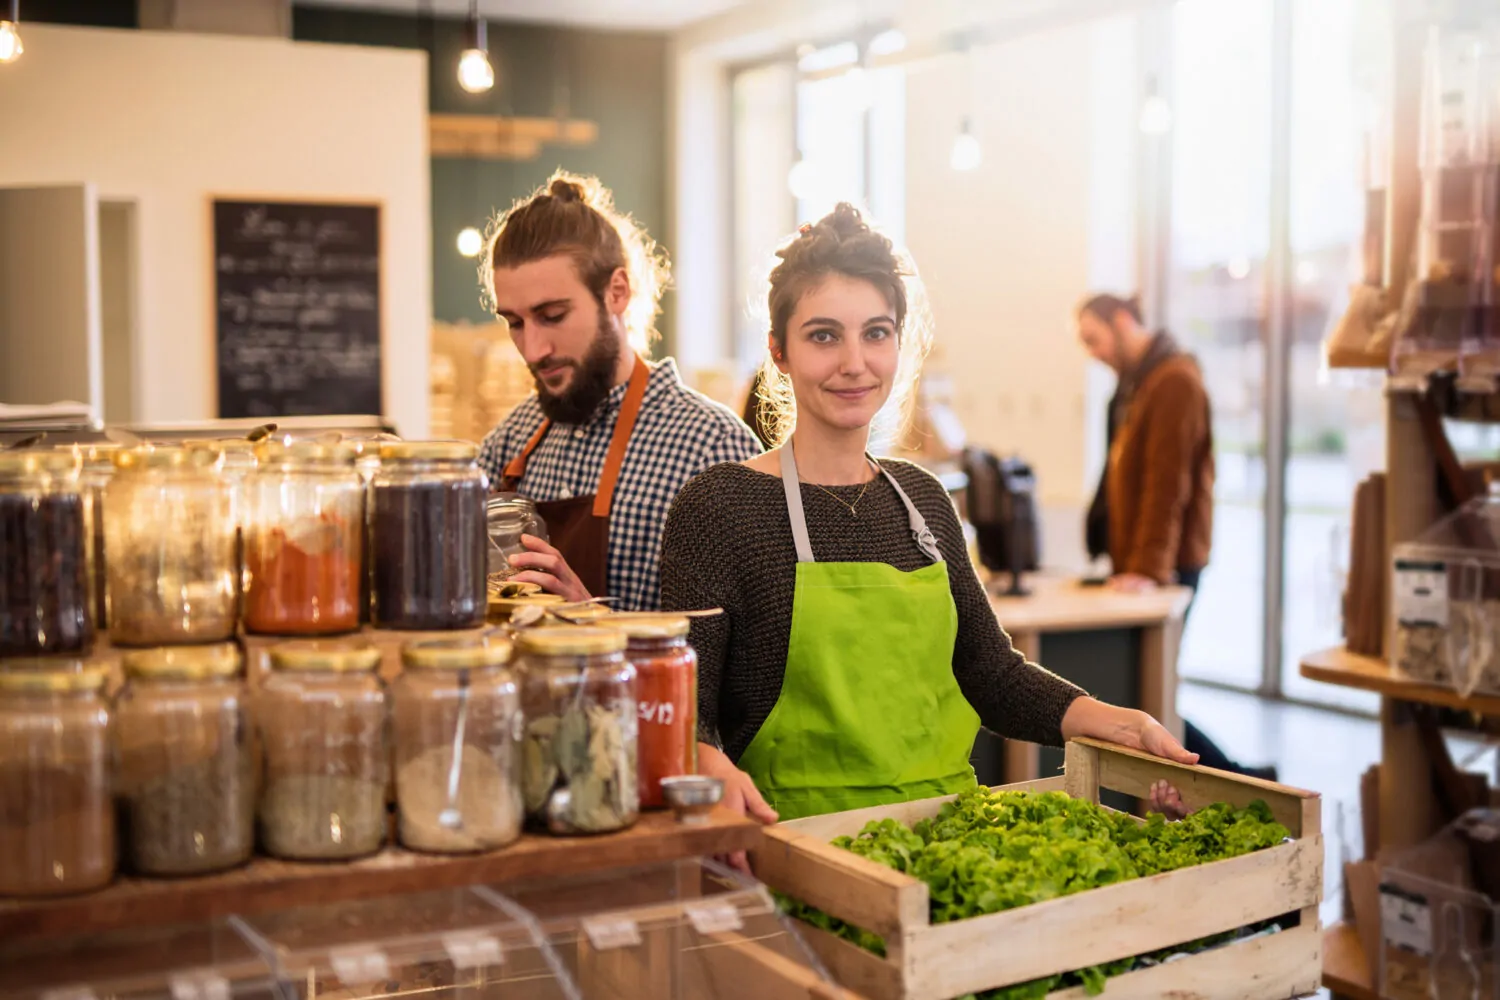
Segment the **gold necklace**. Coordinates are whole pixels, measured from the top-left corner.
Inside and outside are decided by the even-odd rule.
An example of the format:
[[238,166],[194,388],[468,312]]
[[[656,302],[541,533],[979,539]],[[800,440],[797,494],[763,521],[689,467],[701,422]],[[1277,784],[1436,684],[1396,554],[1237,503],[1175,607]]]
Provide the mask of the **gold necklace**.
[[[874,479],[865,482],[853,503],[848,502],[826,488],[816,483],[810,484],[824,493],[842,505],[848,508],[852,517],[857,517],[857,506],[862,500]],[[879,477],[878,472],[875,478]]]

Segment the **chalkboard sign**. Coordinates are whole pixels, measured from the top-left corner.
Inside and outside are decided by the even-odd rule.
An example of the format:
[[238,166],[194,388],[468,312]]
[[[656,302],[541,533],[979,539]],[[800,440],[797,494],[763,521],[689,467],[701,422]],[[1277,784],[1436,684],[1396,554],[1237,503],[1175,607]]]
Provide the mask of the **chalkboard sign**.
[[219,417],[382,414],[379,206],[217,200],[213,201],[216,327]]

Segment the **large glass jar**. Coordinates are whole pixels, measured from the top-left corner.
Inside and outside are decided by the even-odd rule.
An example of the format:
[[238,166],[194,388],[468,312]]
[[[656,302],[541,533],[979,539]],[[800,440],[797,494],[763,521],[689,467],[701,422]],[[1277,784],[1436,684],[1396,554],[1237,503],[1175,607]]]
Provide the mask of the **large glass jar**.
[[386,796],[389,779],[389,756],[384,685],[375,672],[381,652],[370,645],[323,640],[282,643],[271,651],[272,673],[256,694],[255,717],[263,761],[263,786],[258,807],[260,841],[268,853],[287,859],[345,859],[373,853],[384,843],[387,831]]
[[488,850],[508,844],[520,836],[524,814],[520,780],[522,718],[517,683],[508,668],[512,644],[501,638],[468,637],[450,640],[431,640],[406,644],[401,656],[405,670],[392,686],[399,833],[403,844],[412,849],[444,853]]
[[0,453],[0,656],[85,652],[92,644],[94,633],[91,595],[87,573],[89,544],[83,496],[79,484],[79,459],[71,453],[50,451]]
[[498,596],[501,585],[518,572],[509,562],[510,556],[526,551],[521,539],[524,534],[547,540],[546,527],[533,501],[516,493],[498,493],[489,497],[486,506],[487,536],[489,544],[487,564],[489,597]]
[[133,870],[148,875],[190,875],[231,868],[248,860],[254,849],[254,763],[247,723],[240,649],[232,643],[134,650],[122,656],[127,682],[116,701],[114,727],[116,800],[119,804],[125,853]]
[[124,449],[114,456],[115,474],[105,491],[105,529],[110,600],[110,637],[117,645],[150,646],[223,641],[235,633],[238,584],[232,485],[221,476],[222,455],[211,448],[167,448]]
[[354,465],[355,452],[346,446],[308,441],[290,445],[269,441],[260,447],[257,468],[245,480],[246,512],[244,527],[245,582],[244,622],[247,631],[275,635],[313,635],[355,631],[359,627],[364,531],[364,485]]
[[104,492],[114,473],[113,455],[122,447],[110,441],[66,446],[80,461],[79,486],[83,498],[85,529],[88,539],[88,556],[87,573],[92,600],[91,604],[96,632],[103,634],[108,629],[108,598],[103,507]]
[[485,516],[487,479],[475,463],[477,447],[463,442],[389,442],[380,447],[381,463],[372,480],[370,531],[372,561],[373,620],[377,627],[412,630],[444,630],[477,627],[485,622],[487,543]]
[[667,804],[660,783],[662,778],[697,773],[697,655],[687,641],[691,623],[685,616],[663,615],[622,615],[600,623],[621,630],[628,639],[626,658],[636,671],[639,742],[638,764],[641,804],[643,808],[664,808]]
[[523,752],[523,788],[528,816],[556,834],[609,832],[629,827],[639,815],[639,795],[637,768],[637,706],[635,669],[625,660],[626,635],[614,629],[570,627],[530,630],[518,636],[526,725]]
[[54,896],[90,890],[108,884],[116,865],[116,836],[109,770],[109,712],[101,692],[107,675],[99,669],[61,671],[9,670],[0,673],[0,896]]

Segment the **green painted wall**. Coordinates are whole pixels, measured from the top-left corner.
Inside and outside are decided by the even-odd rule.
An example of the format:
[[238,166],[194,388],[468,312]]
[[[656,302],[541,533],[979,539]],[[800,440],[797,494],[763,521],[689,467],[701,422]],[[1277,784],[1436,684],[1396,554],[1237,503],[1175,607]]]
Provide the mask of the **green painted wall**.
[[[455,245],[456,234],[467,224],[482,228],[489,215],[527,194],[558,167],[599,176],[614,192],[618,207],[632,214],[658,240],[665,236],[667,198],[666,177],[667,40],[664,34],[585,30],[489,22],[489,45],[498,83],[489,94],[469,95],[456,84],[456,65],[463,46],[463,21],[294,6],[293,36],[301,40],[427,49],[430,56],[429,101],[433,112],[535,116],[550,116],[566,106],[571,116],[596,122],[600,131],[597,143],[585,148],[543,147],[540,158],[527,162],[433,159],[432,164],[433,284],[435,319],[446,321],[489,319],[480,306],[476,260],[460,256]],[[660,329],[671,343],[670,292]]]

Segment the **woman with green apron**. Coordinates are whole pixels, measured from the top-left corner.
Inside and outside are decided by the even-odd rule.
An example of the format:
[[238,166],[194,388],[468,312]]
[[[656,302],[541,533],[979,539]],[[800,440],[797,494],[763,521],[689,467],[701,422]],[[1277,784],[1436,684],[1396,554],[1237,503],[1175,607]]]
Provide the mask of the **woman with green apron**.
[[[1162,726],[1144,712],[1102,704],[1065,680],[1025,660],[999,626],[967,554],[966,541],[950,496],[931,474],[908,462],[872,459],[866,450],[878,415],[901,412],[927,347],[925,324],[907,315],[911,269],[854,208],[844,204],[784,247],[770,281],[771,363],[763,372],[766,430],[781,447],[746,463],[715,466],[687,484],[673,505],[664,534],[661,568],[663,609],[722,606],[725,615],[695,620],[691,639],[699,655],[700,770],[726,781],[726,803],[766,822],[953,793],[976,784],[969,756],[980,725],[1011,738],[1052,745],[1089,735],[1189,763],[1195,761]],[[1181,808],[1176,792],[1161,787],[1152,796],[1168,811]]]

